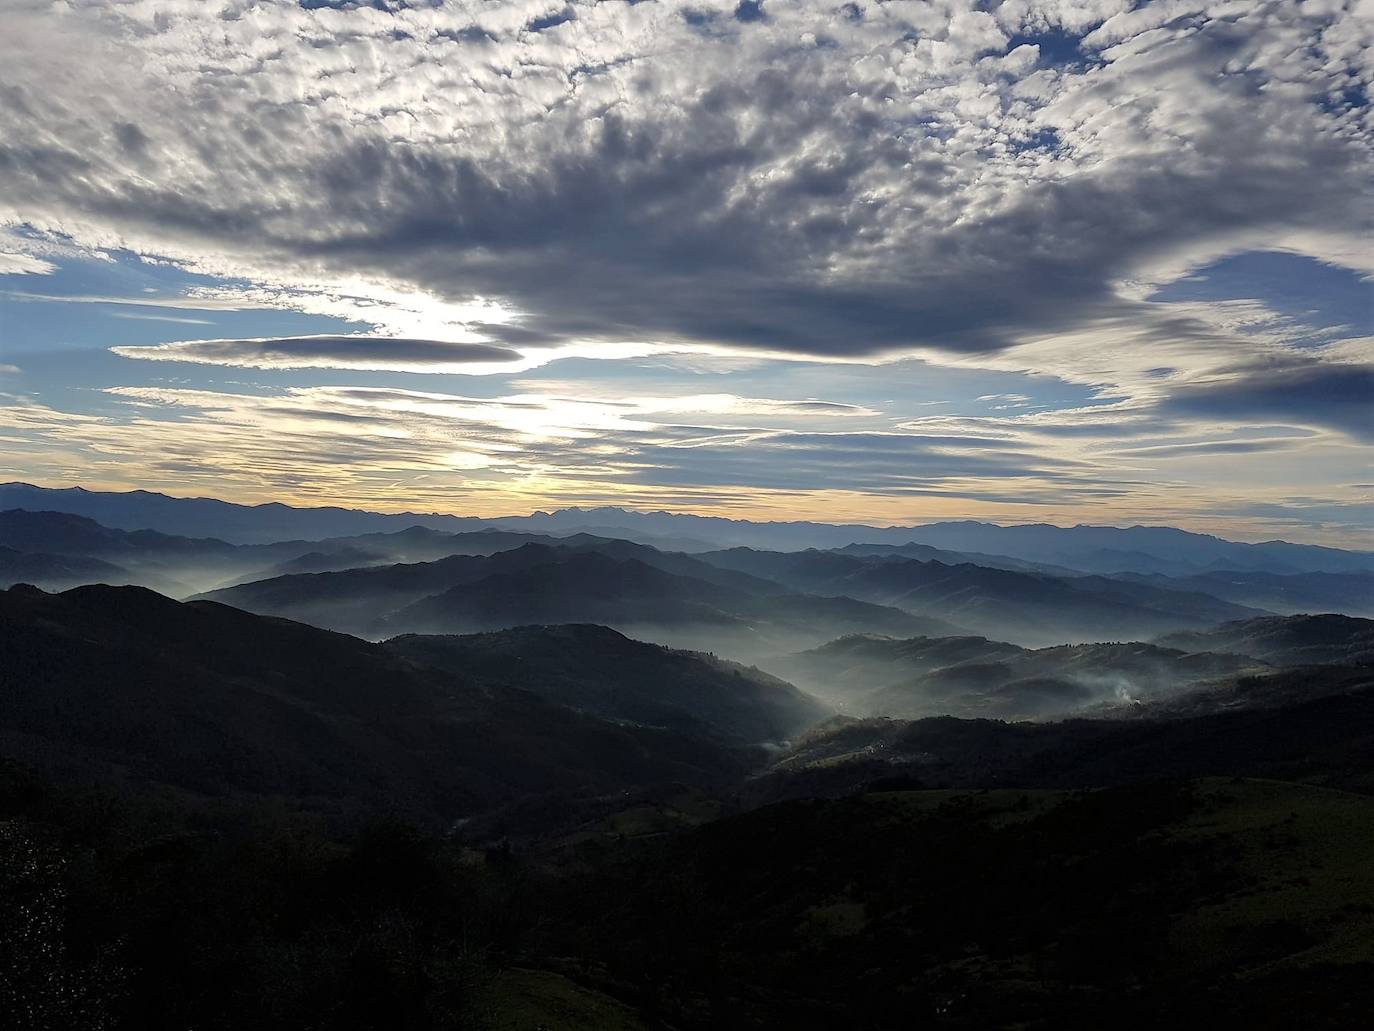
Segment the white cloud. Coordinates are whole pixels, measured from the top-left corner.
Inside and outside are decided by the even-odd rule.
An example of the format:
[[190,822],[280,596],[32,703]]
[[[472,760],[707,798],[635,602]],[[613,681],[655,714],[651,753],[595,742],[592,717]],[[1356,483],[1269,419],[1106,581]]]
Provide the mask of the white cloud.
[[[877,364],[915,355],[934,365],[1045,377],[1086,388],[1102,402],[1072,411],[1032,412],[1037,395],[990,387],[991,420],[890,420],[866,401],[746,398],[708,388],[633,398],[515,394],[452,438],[454,399],[411,397],[398,412],[447,430],[420,440],[398,416],[310,393],[181,409],[180,441],[211,447],[226,418],[291,433],[308,455],[329,454],[319,427],[387,427],[365,453],[390,479],[463,471],[505,491],[636,484],[686,492],[781,485],[780,455],[821,489],[945,491],[1044,497],[1097,483],[1143,504],[1144,487],[1113,484],[1113,466],[1148,467],[1155,491],[1183,497],[1169,470],[1271,445],[1236,431],[1264,417],[1328,477],[1348,468],[1359,398],[1321,407],[1339,384],[1358,385],[1370,365],[1367,329],[1333,330],[1315,346],[1295,346],[1293,319],[1260,297],[1218,302],[1151,302],[1153,290],[1229,254],[1258,247],[1292,251],[1374,275],[1371,164],[1374,35],[1365,3],[1207,0],[1008,0],[990,11],[970,0],[857,4],[850,19],[829,3],[768,4],[766,20],[738,22],[731,2],[572,3],[568,20],[545,24],[562,4],[510,2],[335,9],[224,0],[76,4],[28,0],[9,4],[0,54],[7,78],[0,110],[1,221],[35,228],[0,235],[0,260],[34,271],[119,246],[233,282],[182,297],[62,298],[192,312],[276,309],[345,319],[360,331],[335,337],[197,341],[117,348],[123,356],[225,367],[502,374],[573,357],[651,357],[685,377],[774,359]],[[578,446],[516,462],[500,447],[531,437],[578,441]],[[288,478],[284,460],[262,455],[234,430],[228,454]],[[859,430],[800,438],[798,421],[835,418]],[[895,434],[914,455],[907,469],[863,430]],[[316,486],[344,487],[321,459],[304,458]],[[954,476],[949,452],[981,449],[985,460]],[[913,439],[942,435],[1000,441],[969,446]]]
[[50,262],[25,254],[5,253],[0,251],[0,275],[44,275],[55,271],[56,266]]

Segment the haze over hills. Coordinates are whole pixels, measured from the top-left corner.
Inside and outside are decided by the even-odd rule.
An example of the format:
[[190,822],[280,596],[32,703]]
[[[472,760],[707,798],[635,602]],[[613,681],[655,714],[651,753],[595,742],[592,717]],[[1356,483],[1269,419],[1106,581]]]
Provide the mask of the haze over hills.
[[846,793],[863,784],[899,776],[938,788],[1007,785],[1048,788],[1118,785],[1172,777],[1232,776],[1269,777],[1368,793],[1374,789],[1374,672],[1367,666],[1356,671],[1334,666],[1323,690],[1308,694],[1300,678],[1274,672],[1279,691],[1257,690],[1249,700],[1226,688],[1220,696],[1233,707],[1217,709],[1199,708],[1195,714],[1169,719],[1167,706],[1142,718],[1073,719],[1041,722],[935,717],[916,720],[837,718],[807,734],[752,787],[772,797]]
[[941,562],[881,556],[873,558],[835,552],[782,553],[735,549],[699,556],[709,562],[772,577],[795,588],[826,594],[843,594],[925,615],[939,615],[978,633],[1032,645],[1146,638],[1185,625],[1203,625],[1258,613],[1198,592],[1173,591],[1150,585],[1132,585],[1101,577],[1081,576],[1061,577],[965,564],[951,566]]
[[[553,1026],[726,1027],[743,1011],[763,1026],[883,1028],[916,1005],[933,1011],[950,984],[970,993],[970,1027],[1029,1019],[1096,1022],[1130,999],[1153,1014],[1276,1004],[1275,962],[1318,993],[1344,987],[1350,1000],[1374,951],[1358,899],[1373,890],[1362,845],[1374,820],[1374,675],[1338,666],[1323,680],[1302,671],[1241,678],[1244,688],[1208,688],[1223,710],[1035,723],[979,719],[825,720],[825,708],[781,680],[710,657],[669,651],[593,626],[531,627],[467,637],[404,637],[380,645],[207,602],[178,603],[137,588],[84,587],[54,596],[23,587],[0,593],[0,753],[48,779],[39,784],[0,765],[0,854],[51,857],[49,840],[76,843],[83,862],[37,867],[32,886],[73,890],[63,924],[123,962],[115,981],[96,979],[82,952],[63,959],[64,976],[82,976],[84,1004],[118,1012],[129,992],[152,1014],[249,1014],[271,1026],[264,1000],[298,1006],[312,987],[362,979],[373,996],[434,1000],[477,1014],[450,1026],[489,1027],[490,1006],[551,1006]],[[981,639],[909,640],[850,638],[817,651],[834,662],[884,662],[934,670],[990,659],[1067,676],[1088,671],[1233,662],[1138,645],[1030,651]],[[459,980],[394,984],[394,963],[437,971],[461,961]],[[357,834],[371,813],[390,811],[447,833],[427,838],[387,823]],[[298,949],[302,960],[264,987],[259,964]],[[139,985],[155,970],[173,990],[149,997]],[[916,959],[897,973],[884,960],[899,946]],[[1101,958],[1127,925],[1136,946]],[[444,942],[483,943],[462,961]],[[746,745],[793,735],[781,752]],[[1024,965],[1046,970],[1027,994]],[[919,940],[907,943],[911,913],[921,913]],[[728,986],[729,998],[701,995],[700,985]],[[1282,622],[1304,641],[1312,632],[1292,617]],[[1368,630],[1354,621],[1340,630],[1353,642]],[[869,989],[845,1002],[856,977]]]
[[1239,604],[1267,609],[1275,613],[1289,614],[1334,611],[1365,617],[1374,616],[1374,571],[1296,573],[1287,575],[1262,572],[1246,572],[1227,570],[1183,577],[1143,576],[1139,574],[1117,574],[1117,578],[1150,584],[1172,590],[1196,591]]
[[837,639],[817,649],[775,659],[770,666],[851,715],[913,718],[942,714],[1005,719],[1060,717],[1106,705],[1128,705],[1248,673],[1269,672],[1268,664],[1249,657],[1213,652],[1187,652],[1146,643],[1063,645],[1032,650],[979,637],[903,639],[860,635]]
[[[61,588],[92,580],[140,584],[182,597],[201,587],[219,587],[213,597],[260,612],[287,616],[374,638],[408,632],[466,633],[536,622],[606,623],[663,642],[752,658],[850,633],[945,636],[967,631],[1028,646],[1143,639],[1263,614],[1265,610],[1227,601],[1195,588],[1211,581],[1141,575],[1111,577],[987,566],[910,558],[903,549],[772,552],[743,548],[688,554],[580,533],[561,538],[492,528],[456,534],[414,526],[402,531],[252,545],[109,528],[67,513],[0,511],[0,545],[23,552],[0,561],[9,581]],[[1262,582],[1266,594],[1333,603],[1312,608],[1358,610],[1359,589],[1372,574],[1238,574],[1211,576],[1232,586]],[[560,567],[574,550],[591,554],[582,573]],[[544,570],[479,585],[486,578],[538,567]]]
[[71,556],[35,551],[26,551],[0,545],[0,587],[7,587],[16,583],[31,583],[50,588],[61,589],[96,582],[117,584],[129,582],[133,577],[127,571],[112,563],[86,556]]
[[[143,584],[165,593],[181,595],[218,586],[301,572],[337,571],[386,563],[415,563],[459,555],[486,555],[534,542],[553,543],[559,540],[545,535],[488,529],[454,533],[413,526],[391,532],[311,540],[284,540],[268,543],[235,545],[216,538],[189,538],[148,530],[121,530],[108,527],[88,518],[57,511],[0,510],[0,546],[31,556],[49,555],[103,561],[105,566],[89,565],[119,579],[108,582]],[[34,583],[48,584],[44,563],[35,558],[28,563],[39,574]],[[15,575],[9,582],[21,582],[26,578]]]
[[778,584],[717,568],[683,555],[663,554],[623,542],[592,542],[582,539],[574,546],[528,544],[488,556],[455,556],[435,562],[376,567],[333,573],[279,577],[213,592],[206,597],[257,612],[284,616],[373,637],[410,633],[468,633],[533,623],[600,622],[666,642],[747,655],[773,650],[788,641],[817,640],[863,627],[882,626],[897,632],[952,632],[955,628],[947,622],[855,600],[795,594]]

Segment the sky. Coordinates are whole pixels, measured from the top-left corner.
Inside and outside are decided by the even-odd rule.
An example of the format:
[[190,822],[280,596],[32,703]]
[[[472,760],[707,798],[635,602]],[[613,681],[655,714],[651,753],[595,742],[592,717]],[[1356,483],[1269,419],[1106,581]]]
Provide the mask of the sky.
[[5,0],[0,49],[0,479],[260,501],[494,515],[599,503],[753,518],[909,523],[946,519],[1176,525],[1231,537],[1374,547],[1374,0],[1151,0],[468,2],[437,0]]

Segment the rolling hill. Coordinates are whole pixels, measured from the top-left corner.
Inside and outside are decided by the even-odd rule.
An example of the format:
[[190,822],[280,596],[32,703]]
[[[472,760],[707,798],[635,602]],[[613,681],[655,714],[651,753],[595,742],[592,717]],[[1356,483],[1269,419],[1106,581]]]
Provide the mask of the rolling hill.
[[[141,588],[83,587],[55,595],[20,586],[0,595],[0,753],[60,777],[158,784],[203,796],[264,800],[277,797],[325,813],[394,811],[426,823],[450,821],[513,799],[554,792],[604,792],[655,781],[702,783],[740,774],[754,760],[749,752],[725,747],[704,736],[605,722],[503,686],[519,678],[487,668],[490,679],[424,668],[382,647],[298,623],[261,617],[211,602],[178,603]],[[663,660],[681,677],[692,661],[676,655]],[[652,677],[652,655],[643,655],[640,670]],[[702,662],[702,677],[714,677],[714,668]]]
[[657,642],[749,657],[824,640],[837,634],[867,629],[909,633],[954,631],[952,624],[853,599],[816,597],[791,592],[775,583],[630,543],[590,539],[569,547],[529,544],[489,556],[457,556],[433,562],[281,577],[213,592],[205,597],[264,614],[283,616],[374,638],[409,633],[473,633],[536,623],[596,622]]
[[1374,799],[1296,784],[1228,778],[1132,785],[1086,792],[1008,787],[969,791],[883,787],[835,800],[801,800],[746,812],[669,840],[656,850],[579,882],[544,939],[549,953],[577,958],[559,968],[623,990],[642,1008],[674,1028],[779,1027],[826,1031],[854,1028],[1132,1028],[1219,1026],[1351,1028],[1374,1006],[1374,937],[1367,922],[1374,895],[1366,844],[1374,829]]
[[859,715],[916,718],[940,714],[1008,719],[1060,717],[1104,705],[1133,704],[1203,684],[1269,669],[1265,664],[1246,657],[1209,653],[1191,653],[1144,643],[1065,645],[1032,650],[979,637],[898,639],[856,634],[812,650],[776,659],[769,665],[845,711]]
[[1207,632],[1171,634],[1158,640],[1164,646],[1197,651],[1226,651],[1255,657],[1276,665],[1295,666],[1321,664],[1366,664],[1374,662],[1374,621],[1336,614],[1322,614],[1256,618],[1231,622]]
[[663,727],[745,743],[774,742],[786,739],[829,716],[829,709],[788,683],[759,670],[698,653],[670,650],[630,639],[603,626],[577,624],[556,626],[530,626],[471,636],[402,636],[385,642],[383,647],[420,665],[535,694],[541,698],[605,719]]

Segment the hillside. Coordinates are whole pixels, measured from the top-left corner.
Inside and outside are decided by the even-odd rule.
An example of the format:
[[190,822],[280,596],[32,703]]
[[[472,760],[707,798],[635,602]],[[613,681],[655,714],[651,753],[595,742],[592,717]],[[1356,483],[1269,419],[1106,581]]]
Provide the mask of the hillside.
[[1158,640],[1164,646],[1194,650],[1226,651],[1252,656],[1277,665],[1348,664],[1374,663],[1374,620],[1357,618],[1336,614],[1322,614],[1259,618],[1231,622],[1207,632],[1173,634]]
[[942,714],[1010,719],[1058,717],[1103,705],[1130,704],[1270,668],[1257,660],[1234,655],[1186,652],[1145,643],[1065,645],[1033,650],[976,637],[895,639],[856,634],[808,651],[774,659],[772,667],[844,710],[859,715],[913,718]]
[[[1372,1003],[1374,888],[1364,845],[1374,829],[1374,681],[1339,666],[1246,678],[1201,716],[1178,709],[1055,723],[952,719],[834,719],[802,731],[815,707],[783,682],[727,662],[635,642],[602,627],[534,627],[462,638],[402,638],[381,645],[208,602],[178,603],[137,588],[86,587],[55,595],[18,587],[0,597],[0,960],[42,954],[45,964],[9,963],[3,988],[42,1002],[49,1026],[184,1027],[389,1027],[533,1028],[781,1027],[838,1031],[859,1027],[1139,1026],[1246,1018],[1258,1026],[1346,1027]],[[1062,671],[1156,662],[1165,649],[1138,645],[1027,650],[983,639],[901,640],[853,636],[815,650],[832,663],[983,667],[1027,662]],[[787,728],[793,742],[782,752],[730,746]],[[1213,656],[1169,652],[1169,662],[1213,662]]]
[[590,625],[527,626],[472,636],[403,636],[384,642],[387,649],[422,665],[477,679],[481,682],[528,691],[546,700],[606,719],[660,726],[747,743],[781,741],[829,716],[828,709],[786,682],[755,669],[697,653],[670,650],[630,639],[605,627]]
[[714,823],[580,885],[565,925],[555,921],[543,938],[550,953],[577,956],[561,968],[629,989],[634,1000],[673,1027],[899,1028],[1230,1026],[1353,1028],[1374,1001],[1368,975],[1374,967],[1374,886],[1365,846],[1374,829],[1374,799],[1291,784],[1229,779],[1146,785],[1091,792],[997,789],[986,791],[879,790],[843,799],[778,805]]
[[283,798],[320,811],[395,810],[422,821],[451,820],[514,798],[551,792],[602,792],[663,779],[703,783],[741,770],[748,757],[696,737],[602,722],[469,675],[426,670],[374,644],[296,623],[264,618],[209,602],[178,603],[140,588],[84,587],[53,596],[25,587],[0,593],[0,749],[59,776],[161,783],[204,796]]
[[[1253,704],[1199,711],[1193,718],[1110,718],[1012,723],[986,719],[928,718],[912,720],[837,718],[808,732],[752,788],[756,800],[848,793],[874,781],[892,777],[913,778],[925,786],[957,788],[1009,786],[1063,789],[1209,776],[1253,776],[1295,781],[1364,792],[1374,791],[1374,696],[1368,671],[1334,670],[1334,678],[1311,691],[1299,676],[1275,682],[1269,691],[1258,691]],[[1234,701],[1229,686],[1221,697]]]

